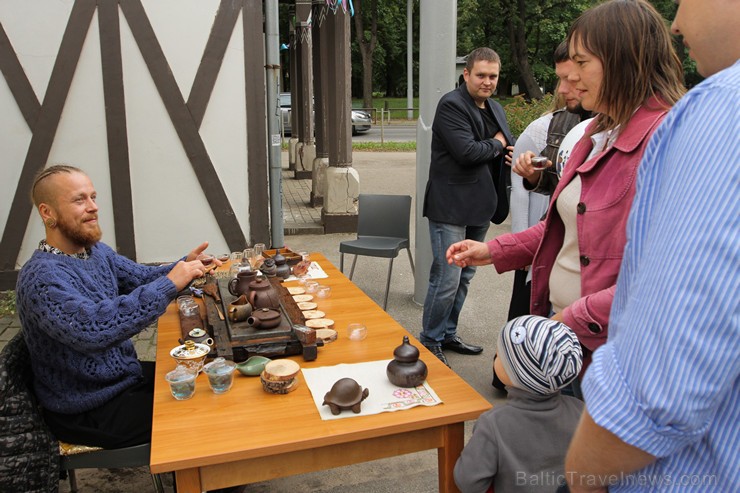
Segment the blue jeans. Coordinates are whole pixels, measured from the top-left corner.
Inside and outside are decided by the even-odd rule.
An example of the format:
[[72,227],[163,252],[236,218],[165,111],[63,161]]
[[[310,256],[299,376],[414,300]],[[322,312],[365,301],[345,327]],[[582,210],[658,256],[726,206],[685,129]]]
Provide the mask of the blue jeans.
[[429,226],[433,261],[430,271],[430,276],[428,290],[424,305],[420,341],[427,346],[439,345],[456,337],[458,319],[468,292],[468,286],[475,273],[476,267],[461,268],[455,265],[448,264],[445,256],[447,248],[453,243],[467,239],[478,241],[484,241],[489,225],[477,226],[460,226],[436,222],[429,219]]

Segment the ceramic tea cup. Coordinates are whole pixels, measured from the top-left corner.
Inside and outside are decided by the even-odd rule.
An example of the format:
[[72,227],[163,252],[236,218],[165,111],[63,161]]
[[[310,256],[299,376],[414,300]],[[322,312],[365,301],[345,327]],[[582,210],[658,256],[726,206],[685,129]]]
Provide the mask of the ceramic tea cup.
[[256,271],[245,270],[237,272],[237,276],[231,279],[228,284],[228,289],[231,294],[235,296],[240,296],[249,293],[250,289],[249,284],[256,279]]

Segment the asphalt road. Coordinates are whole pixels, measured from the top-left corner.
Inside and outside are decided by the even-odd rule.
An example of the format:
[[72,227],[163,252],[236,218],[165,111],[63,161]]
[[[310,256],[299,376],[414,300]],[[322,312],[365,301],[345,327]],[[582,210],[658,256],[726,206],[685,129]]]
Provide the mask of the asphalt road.
[[416,141],[416,126],[415,121],[401,124],[384,125],[381,130],[381,125],[373,125],[369,131],[360,134],[353,137],[353,141],[358,142],[381,142],[381,132],[383,142],[411,142]]

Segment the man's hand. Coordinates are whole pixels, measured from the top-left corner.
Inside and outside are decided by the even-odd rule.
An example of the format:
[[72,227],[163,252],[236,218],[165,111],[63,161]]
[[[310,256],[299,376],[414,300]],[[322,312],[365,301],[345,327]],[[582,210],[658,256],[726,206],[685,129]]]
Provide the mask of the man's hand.
[[446,253],[446,258],[449,264],[454,264],[462,268],[469,266],[476,266],[487,265],[491,263],[490,253],[487,244],[471,240],[463,240],[463,241],[455,243],[449,247]]
[[179,291],[185,288],[193,280],[206,274],[206,269],[199,260],[194,260],[192,261],[179,261],[170,271],[167,276],[174,284],[178,292]]
[[[186,262],[190,262],[195,260],[199,260],[200,255],[206,250],[209,245],[210,244],[206,241],[194,249],[188,254],[186,258]],[[221,266],[223,263],[214,257],[211,264],[209,266],[209,271],[213,270],[217,267]]]
[[194,249],[190,252],[188,254],[185,260],[188,262],[190,262],[197,259],[198,256],[206,250],[209,245],[210,244],[206,241]]
[[[538,183],[540,177],[541,171],[534,170],[532,165],[531,158],[535,156],[534,152],[528,151],[518,156],[512,171],[521,176],[534,186]],[[552,162],[548,160],[547,166],[552,166]]]
[[505,155],[505,164],[509,166],[512,166],[513,152],[514,146],[508,146],[504,149],[507,151]]

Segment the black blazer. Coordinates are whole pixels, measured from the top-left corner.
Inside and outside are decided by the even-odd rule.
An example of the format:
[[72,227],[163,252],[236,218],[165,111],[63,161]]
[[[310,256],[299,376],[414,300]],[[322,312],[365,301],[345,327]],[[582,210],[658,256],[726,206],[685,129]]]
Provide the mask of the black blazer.
[[[509,208],[506,177],[511,171],[504,161],[505,147],[492,136],[484,135],[485,126],[478,108],[464,84],[444,95],[439,102],[432,127],[432,149],[429,176],[424,198],[423,215],[433,221],[462,226],[482,226],[491,221],[499,224],[507,217]],[[485,104],[510,145],[514,144],[515,140],[509,129],[502,105],[489,98]]]

